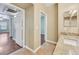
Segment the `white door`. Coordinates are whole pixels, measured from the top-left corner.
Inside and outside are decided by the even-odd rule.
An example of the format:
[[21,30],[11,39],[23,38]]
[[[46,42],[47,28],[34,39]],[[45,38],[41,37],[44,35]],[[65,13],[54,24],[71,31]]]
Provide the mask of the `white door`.
[[19,12],[14,19],[15,32],[15,39],[16,43],[23,47],[23,24],[22,26],[23,22],[23,13],[21,12]]

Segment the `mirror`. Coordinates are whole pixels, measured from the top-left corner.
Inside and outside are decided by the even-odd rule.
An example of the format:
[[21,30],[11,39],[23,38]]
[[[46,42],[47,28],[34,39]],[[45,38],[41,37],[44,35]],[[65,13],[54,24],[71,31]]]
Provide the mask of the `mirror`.
[[77,25],[77,10],[68,10],[70,11],[65,11],[64,14],[64,27],[76,27]]
[[71,27],[76,27],[77,25],[77,11],[75,10],[74,9],[71,15],[71,20],[70,18],[71,22],[69,23],[71,23]]

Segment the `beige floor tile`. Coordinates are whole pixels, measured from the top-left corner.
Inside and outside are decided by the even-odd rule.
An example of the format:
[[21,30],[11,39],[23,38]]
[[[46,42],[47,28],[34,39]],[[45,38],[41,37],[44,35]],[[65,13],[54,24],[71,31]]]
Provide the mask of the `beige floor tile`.
[[49,55],[53,54],[54,48],[55,50],[55,45],[51,43],[45,42],[47,43],[44,43],[42,47],[36,52],[36,54],[41,55]]
[[31,55],[35,54],[31,51],[25,48],[22,48],[10,54],[11,55]]
[[36,53],[34,53],[31,51],[25,48],[22,48],[10,54],[13,55],[52,55],[56,45],[51,43],[46,42],[41,46],[42,47],[38,49]]

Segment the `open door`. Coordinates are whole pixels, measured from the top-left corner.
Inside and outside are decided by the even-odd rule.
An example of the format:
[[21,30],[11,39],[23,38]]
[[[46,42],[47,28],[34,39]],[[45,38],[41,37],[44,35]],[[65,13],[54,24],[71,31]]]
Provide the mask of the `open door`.
[[24,14],[20,11],[21,12],[17,12],[19,13],[15,16],[14,21],[15,33],[15,38],[14,38],[16,42],[16,43],[23,47],[23,18],[22,15]]
[[11,25],[12,23],[11,28],[11,35],[13,39],[16,43],[22,47],[24,47],[25,43],[24,44],[25,40],[25,28],[24,30],[25,26],[25,18],[24,9],[22,9],[12,4],[3,4],[7,6],[5,10],[5,12],[11,15]]
[[47,38],[47,18],[46,13],[45,15],[42,11],[41,13],[40,17],[41,15],[40,20],[40,33],[41,45],[44,43]]

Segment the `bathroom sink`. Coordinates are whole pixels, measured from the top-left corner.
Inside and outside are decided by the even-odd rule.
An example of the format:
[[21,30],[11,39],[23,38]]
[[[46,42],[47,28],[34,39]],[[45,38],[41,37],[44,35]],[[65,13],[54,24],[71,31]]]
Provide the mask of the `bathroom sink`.
[[76,50],[77,51],[71,50],[69,50],[69,55],[79,55],[79,49],[78,51]]
[[64,42],[63,43],[67,45],[77,46],[77,40],[71,39],[64,39]]

